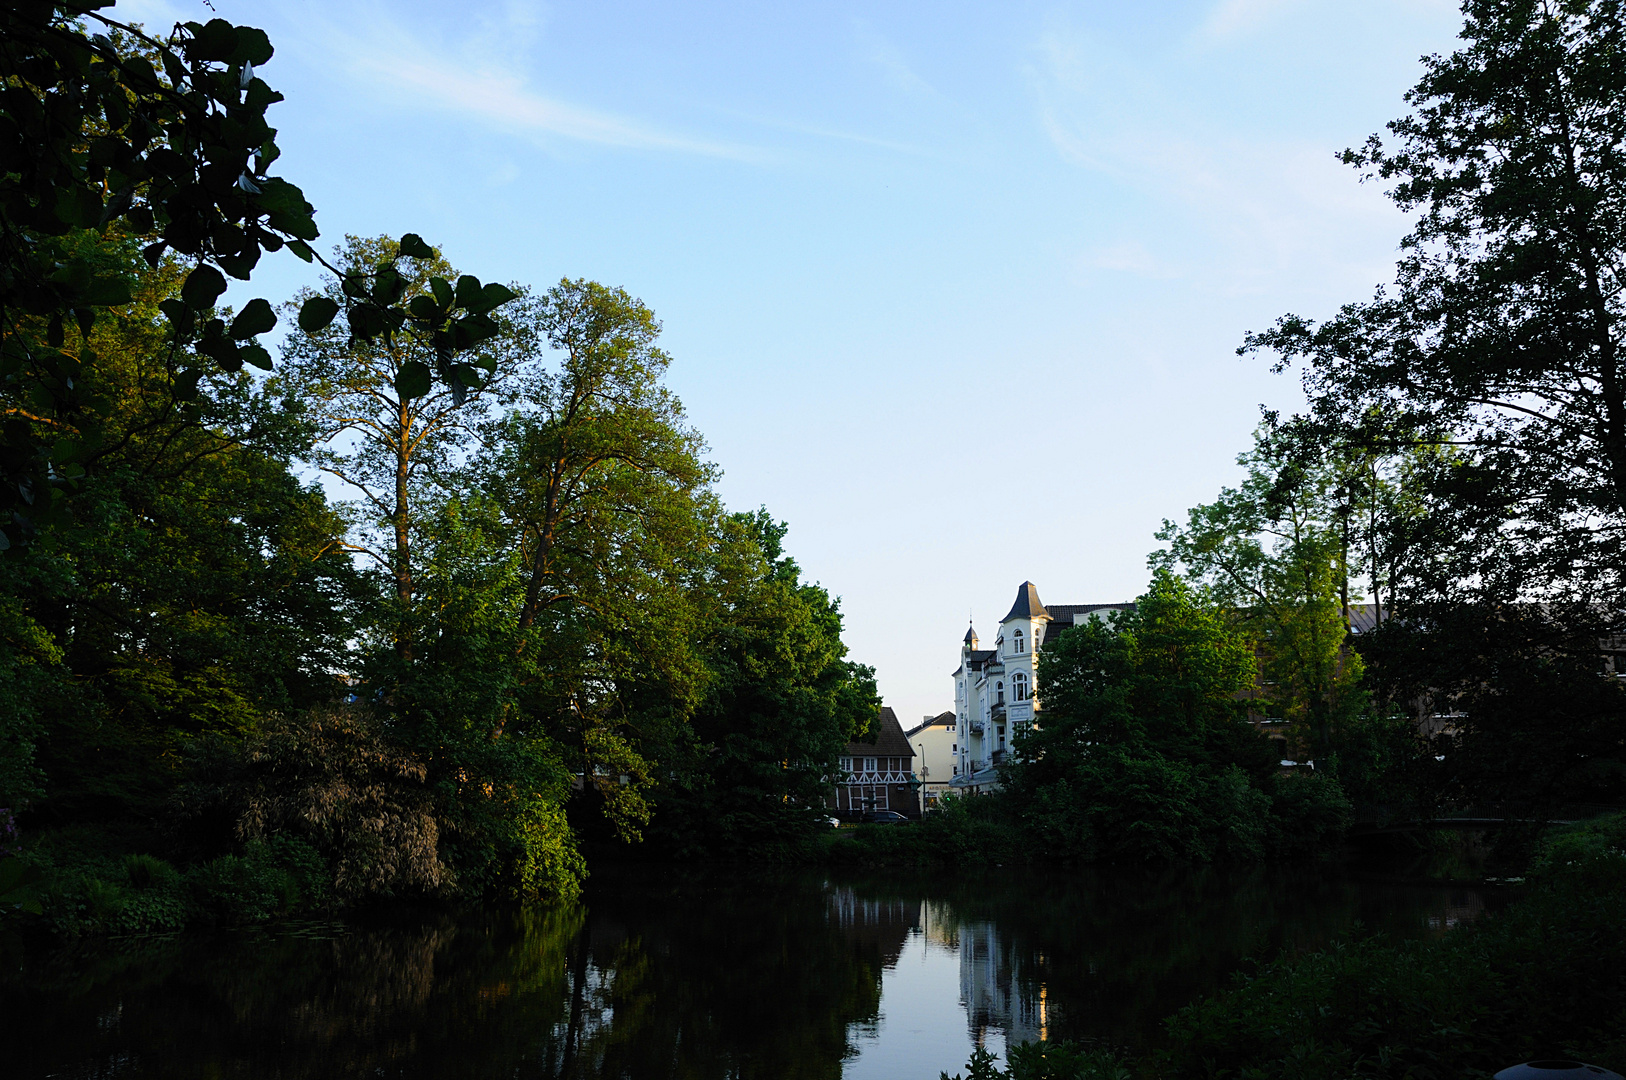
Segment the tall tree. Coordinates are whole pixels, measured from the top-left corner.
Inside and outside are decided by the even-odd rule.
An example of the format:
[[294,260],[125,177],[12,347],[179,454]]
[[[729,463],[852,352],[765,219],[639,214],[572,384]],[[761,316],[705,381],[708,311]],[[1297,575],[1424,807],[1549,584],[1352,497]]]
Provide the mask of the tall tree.
[[241,374],[204,374],[194,395],[177,386],[192,361],[169,350],[162,306],[183,284],[185,269],[167,261],[148,269],[134,241],[110,242],[85,232],[74,239],[93,247],[84,257],[121,261],[132,282],[132,300],[113,309],[71,347],[95,350],[100,362],[83,372],[82,391],[97,403],[103,437],[91,455],[82,488],[49,538],[0,565],[0,586],[9,610],[25,620],[15,645],[37,665],[49,652],[65,681],[44,695],[38,742],[47,798],[41,810],[55,818],[152,814],[160,805],[185,743],[207,732],[234,737],[253,727],[266,710],[298,708],[331,697],[347,664],[355,577],[341,546],[338,520],[320,493],[299,483],[289,465],[311,431],[300,411]]
[[1273,753],[1247,722],[1242,694],[1254,685],[1255,663],[1249,640],[1229,626],[1222,611],[1189,584],[1161,570],[1134,610],[1109,624],[1096,620],[1067,630],[1040,655],[1038,673],[1044,720],[1017,741],[1017,763],[1006,766],[1010,796],[1038,840],[1060,857],[1209,858],[1219,854],[1258,855],[1265,834],[1269,799],[1258,787],[1273,773]]
[[494,426],[472,471],[504,520],[520,590],[513,613],[514,650],[526,676],[529,715],[545,719],[576,756],[582,773],[623,835],[634,836],[650,814],[645,795],[655,782],[643,745],[665,742],[694,708],[705,674],[691,642],[694,609],[687,591],[703,568],[717,502],[709,487],[716,471],[700,458],[705,446],[663,378],[671,359],[657,344],[660,325],[648,307],[624,291],[587,281],[566,281],[554,286],[538,304],[538,324],[559,356],[558,368],[529,367],[512,409]]
[[674,780],[657,796],[657,831],[660,842],[674,852],[728,853],[781,851],[805,841],[810,831],[826,829],[824,803],[843,746],[870,733],[881,708],[872,669],[846,659],[839,602],[818,585],[801,581],[799,565],[782,550],[787,527],[762,509],[754,513],[734,513],[718,522],[712,567],[699,589],[696,635],[708,674],[705,693],[692,718],[693,739],[675,754]]
[[[0,550],[25,543],[77,493],[85,455],[99,443],[101,411],[84,391],[85,373],[99,362],[95,351],[64,349],[64,328],[73,323],[85,334],[98,317],[130,300],[130,275],[58,242],[80,230],[144,236],[144,257],[154,267],[167,251],[189,267],[183,287],[165,303],[171,354],[189,361],[176,392],[192,397],[202,372],[271,364],[257,338],[277,322],[266,300],[252,299],[229,324],[211,311],[230,277],[248,281],[262,254],[286,248],[307,261],[322,259],[308,244],[318,236],[313,209],[297,187],[269,171],[280,154],[265,111],[283,98],[255,73],[274,53],[264,31],[219,20],[179,23],[159,38],[104,14],[104,0],[25,1],[0,8],[0,332],[0,404],[6,417],[0,435]],[[342,307],[354,334],[369,339],[404,336],[428,342],[436,349],[435,376],[452,386],[471,382],[475,368],[460,354],[497,332],[487,314],[508,298],[506,291],[469,278],[417,304],[405,303],[394,266],[385,264],[347,275],[342,305],[326,299],[301,311],[302,326],[319,329]],[[428,254],[423,240],[409,233],[400,242],[408,255]]]
[[1282,366],[1300,360],[1314,416],[1328,428],[1369,447],[1447,445],[1457,450],[1429,474],[1432,513],[1418,538],[1430,551],[1410,589],[1414,599],[1473,593],[1502,602],[1513,598],[1619,602],[1626,579],[1626,373],[1621,370],[1621,324],[1626,265],[1626,103],[1626,20],[1620,0],[1467,0],[1463,49],[1424,60],[1424,78],[1405,96],[1414,113],[1389,125],[1394,145],[1375,135],[1343,158],[1369,176],[1394,182],[1389,196],[1417,219],[1404,241],[1395,285],[1319,324],[1294,315],[1247,339],[1242,349],[1276,352]]
[[[1420,703],[1441,737],[1446,774],[1460,799],[1555,804],[1567,790],[1597,801],[1626,793],[1618,720],[1626,711],[1621,682],[1607,678],[1599,641],[1620,632],[1626,608],[1626,378],[1621,355],[1626,276],[1626,11],[1619,0],[1465,0],[1463,46],[1451,55],[1424,58],[1425,75],[1405,98],[1414,111],[1343,157],[1365,175],[1391,182],[1392,201],[1415,216],[1392,286],[1320,323],[1292,315],[1246,340],[1242,349],[1274,352],[1280,368],[1300,362],[1312,420],[1330,439],[1381,452],[1422,446],[1442,452],[1417,457],[1414,474],[1422,515],[1400,517],[1386,545],[1406,566],[1393,587],[1397,616],[1364,651],[1392,699]],[[1533,775],[1517,783],[1495,764],[1511,755],[1530,763]]]
[[[396,650],[411,660],[415,594],[413,543],[422,516],[432,515],[443,498],[426,491],[447,482],[467,451],[481,419],[500,401],[524,359],[535,355],[538,331],[531,310],[522,302],[497,321],[498,333],[484,344],[480,367],[470,379],[436,387],[427,376],[437,359],[433,342],[411,336],[358,336],[348,314],[319,329],[290,333],[282,349],[283,370],[272,380],[273,386],[306,400],[317,425],[317,445],[310,459],[357,496],[355,548],[388,577],[393,595],[389,632]],[[286,307],[302,309],[324,301],[337,310],[351,281],[374,266],[395,266],[401,302],[433,301],[437,280],[442,290],[457,274],[438,252],[432,250],[408,256],[393,239],[349,237],[334,257],[339,273],[329,278],[321,294],[307,290]]]

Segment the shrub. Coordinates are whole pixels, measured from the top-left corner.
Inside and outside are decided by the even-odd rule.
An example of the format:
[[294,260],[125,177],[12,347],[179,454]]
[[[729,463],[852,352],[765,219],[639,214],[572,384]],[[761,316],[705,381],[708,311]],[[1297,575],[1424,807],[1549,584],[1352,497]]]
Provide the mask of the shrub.
[[1353,820],[1354,807],[1339,782],[1330,776],[1310,775],[1292,775],[1279,778],[1271,798],[1270,829],[1269,844],[1274,853],[1285,855],[1307,855],[1332,848],[1347,832]]

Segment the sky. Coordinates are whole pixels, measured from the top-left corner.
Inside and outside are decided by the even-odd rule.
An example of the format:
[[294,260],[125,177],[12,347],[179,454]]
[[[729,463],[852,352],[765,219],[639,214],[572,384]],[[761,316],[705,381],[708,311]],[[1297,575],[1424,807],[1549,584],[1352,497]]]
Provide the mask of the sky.
[[[328,246],[346,235],[421,233],[464,272],[544,288],[564,277],[594,279],[640,296],[663,322],[672,384],[722,472],[719,492],[732,509],[766,508],[790,527],[786,546],[805,572],[840,598],[851,657],[875,667],[881,695],[907,726],[953,705],[951,673],[969,617],[987,639],[1027,579],[1048,603],[1124,602],[1144,589],[1156,529],[1234,482],[1261,405],[1291,411],[1301,400],[1293,376],[1271,374],[1268,358],[1235,355],[1243,336],[1290,312],[1321,318],[1388,281],[1407,219],[1335,156],[1402,114],[1422,56],[1452,50],[1462,17],[1443,0],[1220,0],[789,3],[262,0],[121,0],[113,14],[158,28],[213,14],[266,29],[277,53],[258,73],[288,98],[270,111],[283,155],[275,171],[304,188]],[[280,301],[315,277],[287,255],[262,261],[249,294]]]

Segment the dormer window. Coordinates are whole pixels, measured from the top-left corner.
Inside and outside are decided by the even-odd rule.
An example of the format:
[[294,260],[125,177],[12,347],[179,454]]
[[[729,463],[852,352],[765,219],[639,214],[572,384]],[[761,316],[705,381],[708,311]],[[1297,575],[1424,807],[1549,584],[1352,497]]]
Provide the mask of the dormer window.
[[1024,640],[1024,635],[1022,630],[1016,629],[1013,635],[1013,654],[1021,654],[1025,651]]

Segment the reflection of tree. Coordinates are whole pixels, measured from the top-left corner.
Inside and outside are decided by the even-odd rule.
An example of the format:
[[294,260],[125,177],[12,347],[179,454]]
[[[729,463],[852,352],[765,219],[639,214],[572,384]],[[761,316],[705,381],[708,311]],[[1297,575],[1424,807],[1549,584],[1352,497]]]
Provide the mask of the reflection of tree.
[[712,882],[606,890],[591,897],[591,926],[580,942],[590,954],[591,968],[574,957],[582,974],[580,1024],[555,1033],[550,1059],[562,1077],[641,1077],[839,1078],[850,1024],[877,1018],[884,943],[853,938],[829,919],[824,892],[801,881],[720,884]]
[[552,1078],[836,1080],[856,1026],[878,1023],[881,980],[912,931],[960,949],[967,1020],[1029,1037],[1041,1022],[1051,1038],[1092,1038],[1135,1044],[1156,1037],[1164,1016],[1219,987],[1248,959],[1317,947],[1359,923],[1415,935],[1475,915],[1482,903],[1474,891],[1356,885],[1323,867],[1156,872],[1103,868],[1064,876],[895,876],[827,883],[803,877],[751,881],[719,868],[687,879],[669,871],[621,878],[599,869],[582,906],[494,913],[332,933],[235,935],[105,943],[0,973],[0,1034],[7,1048],[7,1076],[247,1077]]
[[448,919],[408,928],[358,930],[331,936],[222,936],[149,943],[108,954],[60,957],[47,969],[24,973],[36,990],[24,995],[15,984],[4,987],[4,1015],[42,1037],[7,1042],[24,1056],[16,1075],[99,1075],[122,1062],[118,1075],[336,1077],[379,1073],[413,1076],[498,1075],[520,1064],[536,1035],[559,1021],[564,1000],[566,948],[582,922],[579,908],[546,913],[518,912],[459,925]]
[[[1192,1000],[1224,987],[1233,973],[1253,960],[1320,947],[1363,926],[1409,936],[1429,933],[1430,921],[1472,915],[1476,898],[1444,897],[1439,890],[1359,885],[1324,866],[1250,868],[1245,870],[1093,868],[1075,874],[1036,877],[1027,875],[947,882],[922,880],[910,887],[945,900],[959,918],[963,977],[969,1023],[999,1027],[1014,1039],[1032,1038],[1042,1016],[1047,1037],[1140,1045],[1157,1037],[1165,1017]],[[966,957],[979,943],[986,956]]]

